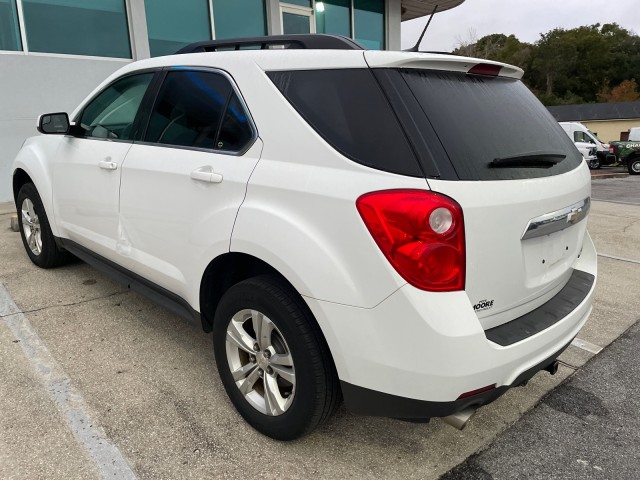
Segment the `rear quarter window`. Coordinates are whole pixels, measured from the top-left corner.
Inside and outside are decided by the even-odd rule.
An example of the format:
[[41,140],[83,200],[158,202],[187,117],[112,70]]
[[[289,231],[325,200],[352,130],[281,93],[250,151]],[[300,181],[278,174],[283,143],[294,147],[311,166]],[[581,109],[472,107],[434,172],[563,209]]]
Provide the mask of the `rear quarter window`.
[[335,70],[290,71],[267,72],[269,77],[285,97],[313,129],[335,149],[348,158],[363,165],[388,172],[417,177],[422,177],[423,173],[408,141],[390,105],[380,87],[369,69],[341,69]]

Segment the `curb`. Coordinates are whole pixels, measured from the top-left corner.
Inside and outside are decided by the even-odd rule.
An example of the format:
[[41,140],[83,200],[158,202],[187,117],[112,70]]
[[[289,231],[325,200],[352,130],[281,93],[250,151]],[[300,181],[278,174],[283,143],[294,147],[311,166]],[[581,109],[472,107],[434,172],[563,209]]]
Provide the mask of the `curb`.
[[17,214],[13,214],[11,217],[11,230],[15,232],[18,232],[19,230],[18,218]]
[[629,177],[629,173],[603,173],[601,174],[591,174],[591,180],[598,179],[621,178]]

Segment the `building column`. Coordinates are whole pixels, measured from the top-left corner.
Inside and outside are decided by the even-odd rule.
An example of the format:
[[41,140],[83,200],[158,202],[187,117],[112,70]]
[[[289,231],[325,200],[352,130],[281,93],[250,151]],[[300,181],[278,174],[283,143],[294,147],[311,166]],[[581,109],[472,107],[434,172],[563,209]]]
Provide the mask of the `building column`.
[[150,52],[146,16],[144,2],[139,0],[126,0],[128,23],[130,33],[132,56],[134,61],[143,59],[150,58]]
[[386,0],[386,19],[385,23],[386,37],[386,50],[394,50],[398,51],[401,50],[401,0]]
[[268,35],[282,35],[283,31],[280,9],[280,4],[279,0],[265,0],[265,4],[267,21],[267,29]]

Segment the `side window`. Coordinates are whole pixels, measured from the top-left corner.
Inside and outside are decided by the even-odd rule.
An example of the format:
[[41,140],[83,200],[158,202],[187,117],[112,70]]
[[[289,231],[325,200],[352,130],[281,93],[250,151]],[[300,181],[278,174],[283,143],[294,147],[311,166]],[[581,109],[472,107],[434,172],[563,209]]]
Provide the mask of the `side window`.
[[133,127],[137,112],[147,89],[153,77],[153,73],[140,74],[128,76],[116,82],[105,89],[84,108],[80,118],[80,124],[84,131],[84,137],[126,140],[132,140],[134,135]]
[[239,151],[251,140],[252,132],[247,116],[232,87],[227,78],[220,74],[200,71],[171,71],[167,75],[159,93],[151,114],[144,141],[153,143],[229,151]]
[[575,133],[574,131],[574,141],[577,142],[582,142],[589,143],[592,141],[590,137],[585,133],[580,131],[581,132],[576,131]]
[[387,172],[419,177],[423,175],[411,146],[388,101],[369,68],[356,69],[279,71],[266,72],[284,96],[306,121],[326,142],[343,155],[360,164]]
[[216,144],[216,149],[227,151],[240,151],[249,143],[252,138],[253,134],[248,117],[237,95],[233,91],[232,97],[228,105],[218,138]]

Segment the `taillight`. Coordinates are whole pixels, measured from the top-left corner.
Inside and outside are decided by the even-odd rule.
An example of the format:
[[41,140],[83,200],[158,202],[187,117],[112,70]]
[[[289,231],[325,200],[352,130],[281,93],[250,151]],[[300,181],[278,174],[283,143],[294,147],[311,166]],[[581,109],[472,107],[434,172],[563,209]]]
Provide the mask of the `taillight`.
[[614,145],[610,145],[609,149],[609,153],[611,154],[615,154],[615,147]]
[[467,73],[470,74],[484,75],[493,76],[498,76],[502,67],[501,65],[498,65],[481,63],[473,66]]
[[463,213],[461,208],[453,199],[437,193],[420,190],[388,190],[369,193],[361,196],[356,202],[357,208],[366,226],[380,249],[395,269],[404,279],[417,288],[430,291],[448,291],[463,290],[465,285],[465,246]]

